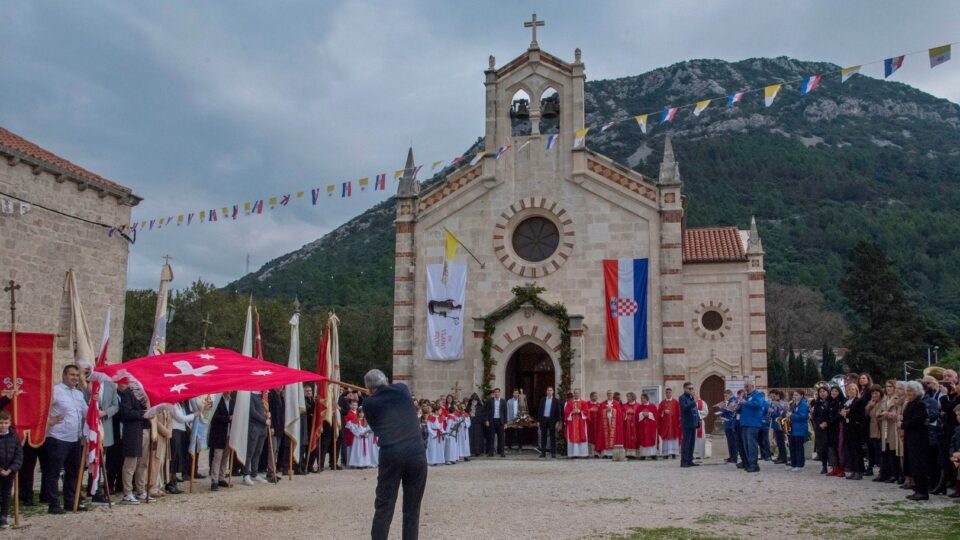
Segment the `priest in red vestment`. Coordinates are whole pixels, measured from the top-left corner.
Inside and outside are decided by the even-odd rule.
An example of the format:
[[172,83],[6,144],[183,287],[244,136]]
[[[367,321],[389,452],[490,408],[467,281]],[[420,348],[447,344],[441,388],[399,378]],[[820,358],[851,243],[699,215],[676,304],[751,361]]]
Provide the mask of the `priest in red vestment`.
[[680,410],[678,400],[672,397],[672,388],[666,388],[665,393],[665,398],[660,403],[658,408],[659,428],[659,433],[662,443],[662,455],[669,456],[674,459],[679,455],[679,444],[681,436],[680,425]]
[[592,391],[590,395],[590,400],[587,404],[588,426],[588,441],[590,449],[590,455],[598,458],[605,448],[605,441],[603,435],[603,429],[601,411],[602,406],[598,399],[598,394]]
[[567,443],[567,457],[574,458],[589,457],[588,432],[588,403],[580,398],[580,391],[575,389],[572,398],[568,400],[564,407],[565,434]]
[[614,445],[623,445],[623,431],[622,427],[623,419],[622,403],[614,398],[614,392],[611,390],[607,390],[607,400],[601,404],[602,437],[604,438],[604,445],[601,455],[604,457],[612,457]]
[[655,460],[657,456],[658,426],[658,422],[659,414],[657,405],[651,403],[647,394],[642,394],[640,403],[637,414],[639,427],[638,432],[640,451],[640,459],[642,460],[648,457]]
[[637,457],[639,449],[639,420],[638,413],[640,405],[636,400],[636,395],[632,392],[627,392],[627,403],[622,406],[623,416],[622,428],[623,432],[623,445],[625,449],[625,455],[628,457]]

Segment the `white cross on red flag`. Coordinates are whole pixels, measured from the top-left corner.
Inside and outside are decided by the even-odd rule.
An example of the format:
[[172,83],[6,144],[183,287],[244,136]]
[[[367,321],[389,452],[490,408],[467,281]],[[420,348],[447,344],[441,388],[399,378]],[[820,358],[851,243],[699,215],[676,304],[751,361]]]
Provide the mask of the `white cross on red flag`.
[[318,374],[248,357],[227,349],[209,349],[198,351],[164,354],[133,360],[96,369],[116,381],[127,377],[132,385],[137,383],[142,387],[152,406],[162,403],[175,403],[204,394],[213,394],[231,391],[264,391],[294,383],[327,380]]

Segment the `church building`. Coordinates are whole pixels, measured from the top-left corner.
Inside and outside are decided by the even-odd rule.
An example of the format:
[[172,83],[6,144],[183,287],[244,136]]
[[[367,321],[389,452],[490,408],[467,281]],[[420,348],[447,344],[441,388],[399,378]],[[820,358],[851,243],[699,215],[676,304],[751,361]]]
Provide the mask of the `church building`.
[[[499,67],[491,55],[485,75],[486,98],[485,153],[477,159],[466,156],[462,165],[442,181],[422,190],[415,178],[412,150],[397,194],[393,379],[408,384],[417,396],[433,399],[452,392],[467,396],[481,388],[524,389],[532,408],[548,388],[589,391],[645,392],[656,402],[668,386],[677,394],[688,380],[711,406],[721,400],[724,386],[748,376],[765,388],[767,374],[763,251],[755,223],[747,231],[731,227],[687,228],[680,168],[668,136],[658,178],[649,178],[589,149],[576,135],[584,126],[585,67],[578,48],[572,63],[539,49],[534,21],[534,39],[523,54]],[[463,244],[448,261],[450,235]],[[437,352],[452,345],[456,351],[451,358]]]

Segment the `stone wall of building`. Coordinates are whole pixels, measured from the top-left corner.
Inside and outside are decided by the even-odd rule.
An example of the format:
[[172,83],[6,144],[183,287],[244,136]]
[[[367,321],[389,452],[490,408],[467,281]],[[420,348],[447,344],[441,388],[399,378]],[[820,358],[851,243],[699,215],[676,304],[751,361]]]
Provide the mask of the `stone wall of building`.
[[[5,286],[11,278],[19,283],[17,314],[18,331],[57,334],[55,360],[55,379],[59,378],[59,369],[74,358],[69,344],[69,299],[65,292],[65,276],[70,267],[75,271],[82,303],[94,343],[93,348],[98,348],[108,304],[112,304],[111,339],[108,361],[115,362],[121,359],[125,292],[127,280],[128,242],[118,235],[108,237],[108,229],[58,214],[53,210],[95,222],[109,224],[130,223],[131,206],[115,197],[92,188],[81,189],[81,184],[36,168],[15,159],[0,161],[0,191],[35,204],[25,215],[0,214],[0,280]],[[8,296],[0,300],[0,329],[8,331],[10,324]]]

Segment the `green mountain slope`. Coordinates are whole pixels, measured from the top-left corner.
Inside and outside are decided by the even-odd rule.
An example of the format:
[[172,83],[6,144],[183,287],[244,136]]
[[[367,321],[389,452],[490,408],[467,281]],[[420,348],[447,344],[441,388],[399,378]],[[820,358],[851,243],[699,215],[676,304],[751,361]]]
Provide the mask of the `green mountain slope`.
[[[671,132],[688,199],[688,225],[745,225],[756,214],[767,254],[768,279],[777,283],[807,285],[822,291],[830,308],[843,309],[838,287],[850,249],[860,240],[876,241],[893,260],[913,300],[926,315],[957,335],[960,327],[960,106],[903,84],[856,76],[841,86],[838,74],[825,76],[821,86],[810,95],[800,97],[797,82],[786,85],[772,107],[764,108],[761,93],[748,94],[740,104],[728,109],[724,98],[718,99],[697,119],[685,108],[669,126],[653,125],[645,136],[631,119],[634,114],[660,110],[665,104],[680,105],[770,83],[839,70],[839,66],[781,58],[737,61],[692,60],[632,77],[587,82],[587,126],[598,126],[610,118],[626,120],[605,132],[591,131],[588,147],[655,178],[665,134]],[[228,287],[261,295],[293,296],[299,288],[301,299],[312,305],[389,305],[392,299],[393,200],[371,209],[321,239],[272,261]]]

